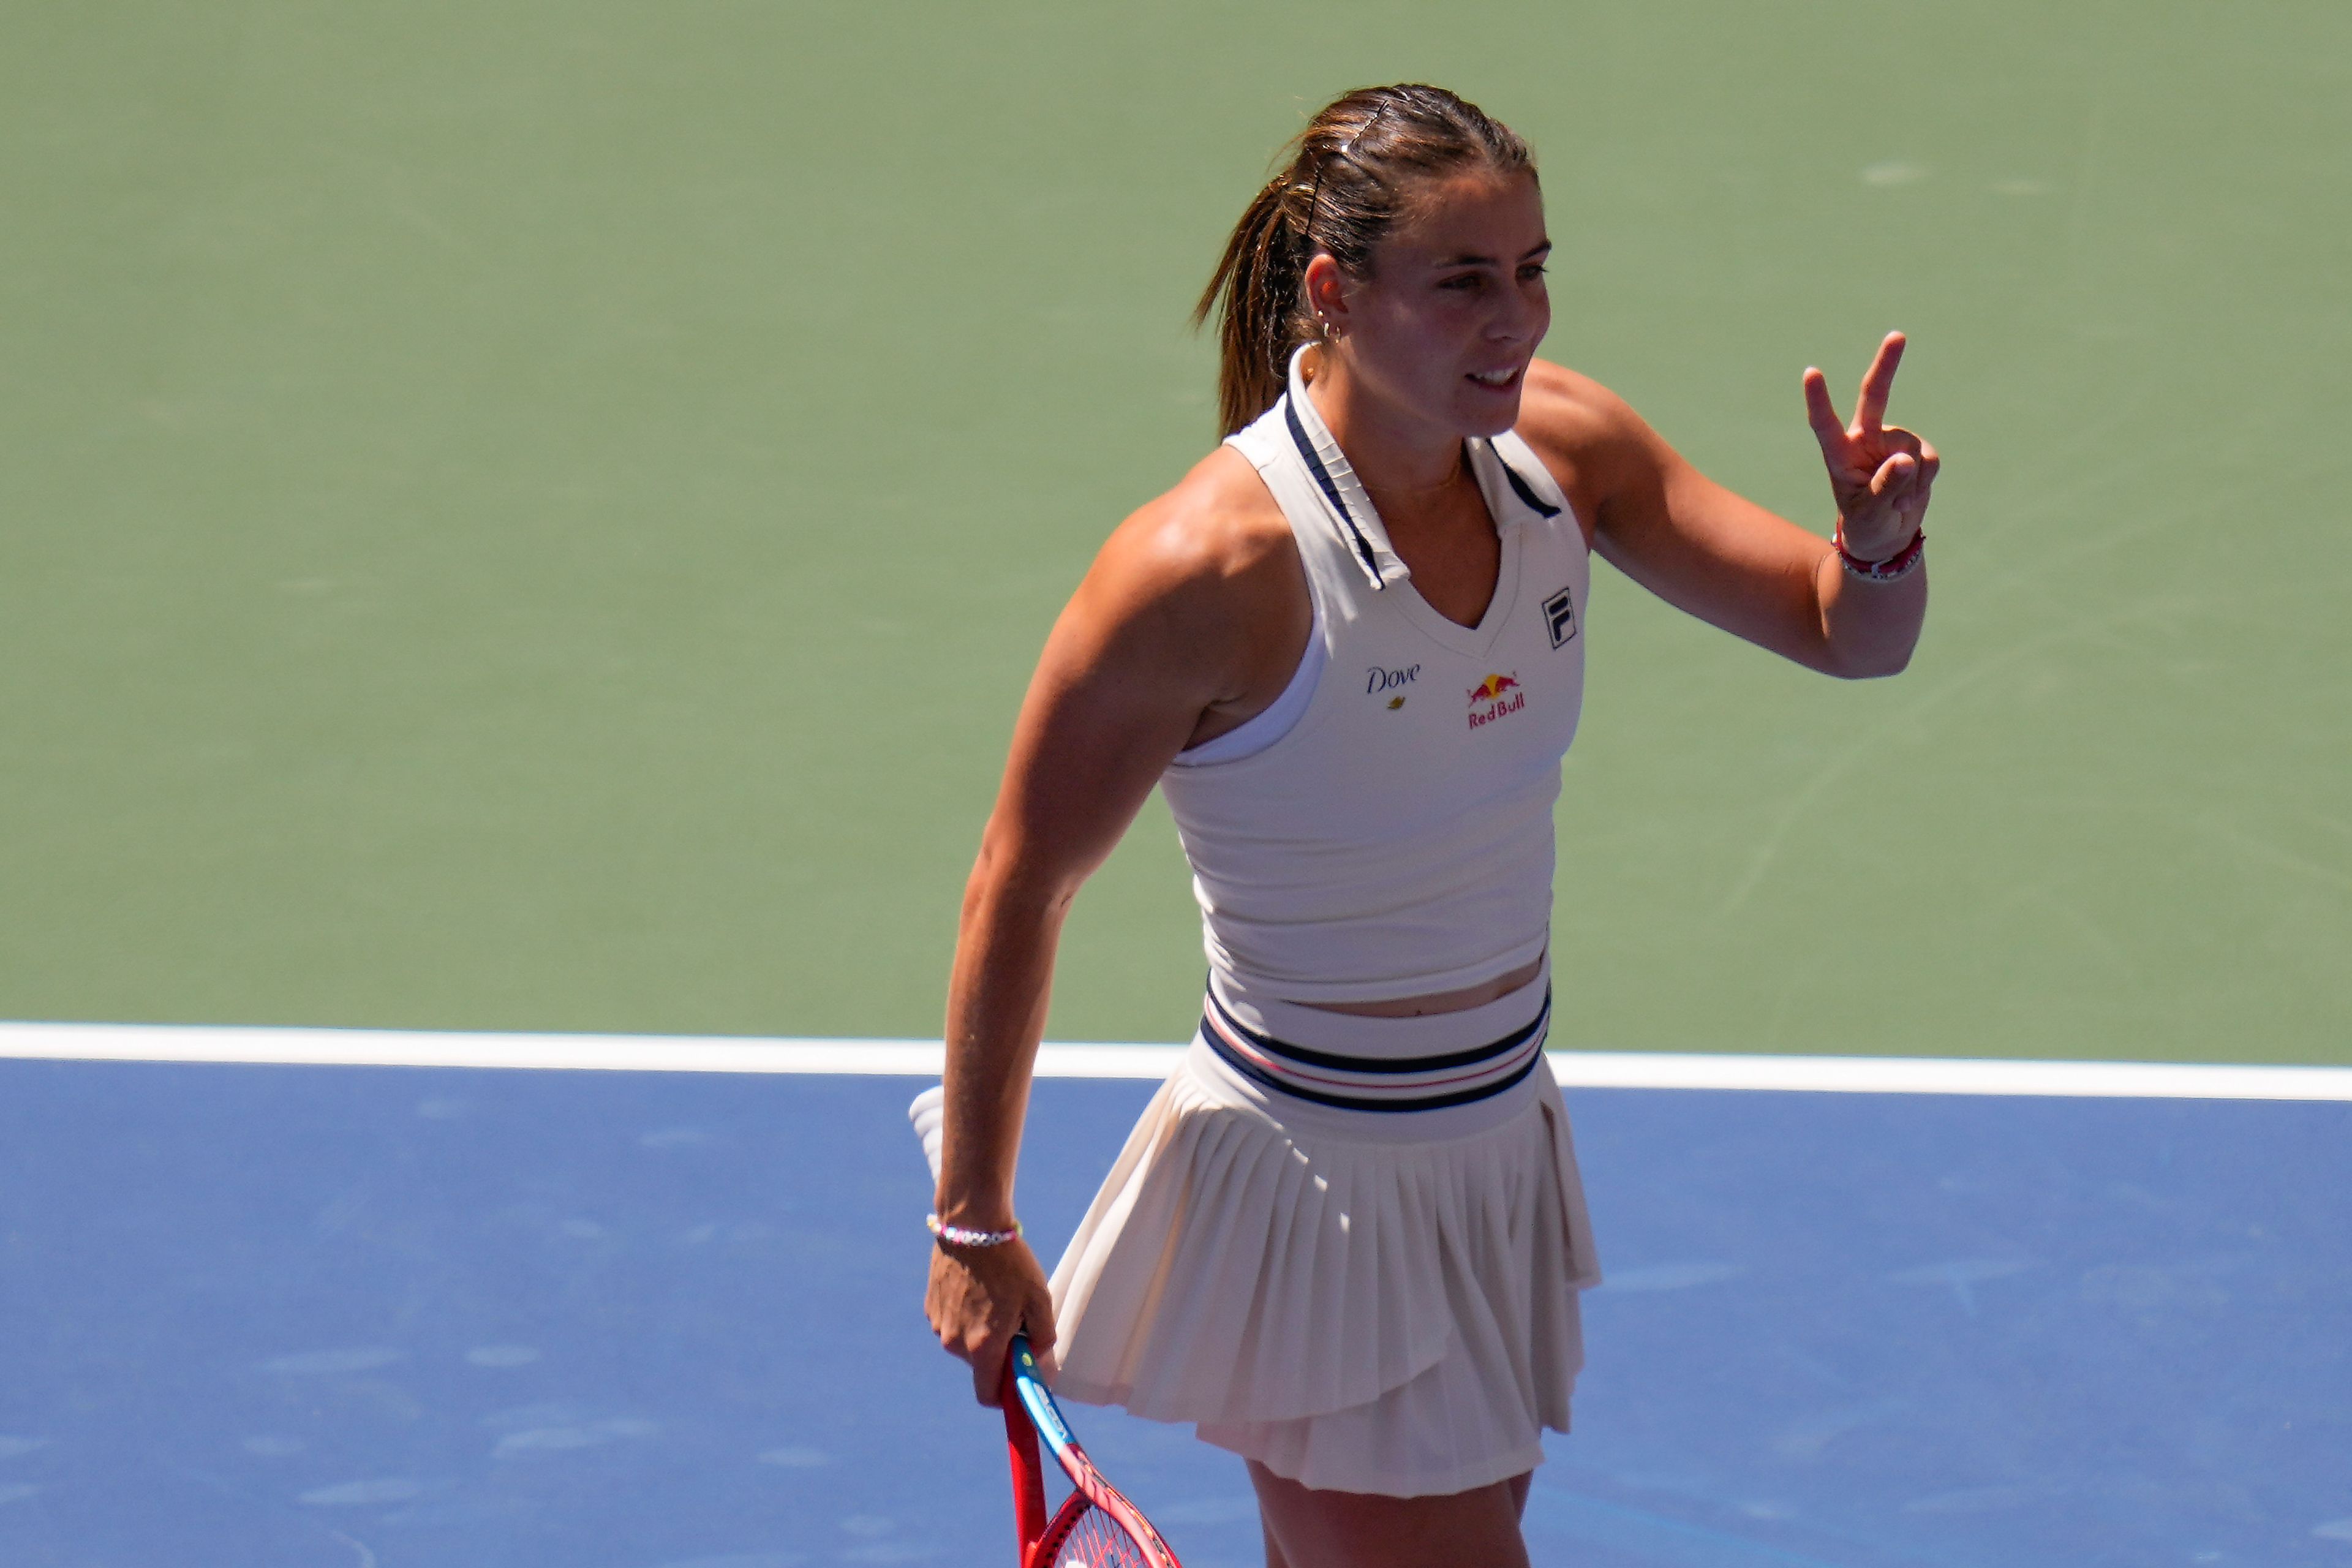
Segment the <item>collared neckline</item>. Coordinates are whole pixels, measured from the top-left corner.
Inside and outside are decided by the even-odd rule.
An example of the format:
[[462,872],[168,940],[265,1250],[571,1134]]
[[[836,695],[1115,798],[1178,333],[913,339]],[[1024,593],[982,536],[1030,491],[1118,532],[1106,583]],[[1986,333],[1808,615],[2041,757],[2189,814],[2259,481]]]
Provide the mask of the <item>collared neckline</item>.
[[[1410,578],[1410,568],[1395,552],[1375,506],[1308,395],[1302,361],[1311,345],[1303,345],[1291,358],[1283,412],[1288,433],[1307,466],[1352,559],[1376,591]],[[1560,509],[1548,505],[1486,439],[1466,442],[1472,470],[1499,534],[1528,520],[1556,516]]]

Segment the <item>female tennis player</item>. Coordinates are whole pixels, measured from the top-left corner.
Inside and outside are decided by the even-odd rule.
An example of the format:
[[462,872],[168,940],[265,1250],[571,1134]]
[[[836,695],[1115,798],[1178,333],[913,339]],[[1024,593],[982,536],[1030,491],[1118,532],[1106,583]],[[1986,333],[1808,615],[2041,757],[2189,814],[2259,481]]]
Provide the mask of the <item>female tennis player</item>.
[[[1061,1394],[1176,1422],[1247,1459],[1274,1568],[1526,1563],[1518,1521],[1543,1428],[1566,1431],[1581,1352],[1578,1292],[1600,1278],[1564,1106],[1542,1057],[1556,960],[1572,994],[1577,954],[1549,952],[1555,805],[1580,703],[1591,551],[1688,614],[1816,670],[1845,678],[1893,675],[1908,662],[1927,604],[1922,524],[1938,463],[1931,446],[1883,420],[1904,339],[1885,338],[1844,423],[1816,369],[1802,387],[1837,510],[1833,544],[1708,480],[1605,387],[1534,355],[1549,324],[1545,216],[1531,154],[1517,134],[1448,91],[1410,84],[1349,92],[1318,113],[1236,226],[1200,309],[1221,315],[1223,446],[1114,532],[1053,631],[1018,720],[1006,773],[966,895],[949,1009],[944,1149],[927,1312],[990,1404],[1014,1331],[1056,1353]],[[1193,1047],[1145,1112],[1050,1281],[1015,1232],[1014,1163],[1063,913],[1157,784],[1176,817],[1203,914],[1211,977]]]

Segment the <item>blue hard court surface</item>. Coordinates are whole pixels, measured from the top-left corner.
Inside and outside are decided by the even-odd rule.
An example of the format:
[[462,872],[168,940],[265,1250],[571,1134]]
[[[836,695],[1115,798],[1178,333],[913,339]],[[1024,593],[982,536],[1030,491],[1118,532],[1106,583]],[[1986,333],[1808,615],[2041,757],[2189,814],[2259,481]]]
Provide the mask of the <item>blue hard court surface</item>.
[[[2,1063],[0,1079],[0,1563],[9,1568],[766,1568],[837,1563],[1009,1563],[1000,1431],[919,1321],[926,1177],[902,1113],[913,1079]],[[1538,1563],[1731,1568],[2352,1563],[2352,1106],[1588,1090],[1570,1095],[1611,1283],[1586,1300],[1590,1359],[1573,1436],[1553,1439],[1528,1514]],[[1255,1528],[1238,1463],[1176,1430],[1076,1407],[1079,1436],[1198,1568],[1256,1562]],[[1150,1085],[1043,1082],[1023,1180],[1025,1212],[1048,1253],[1067,1232]]]

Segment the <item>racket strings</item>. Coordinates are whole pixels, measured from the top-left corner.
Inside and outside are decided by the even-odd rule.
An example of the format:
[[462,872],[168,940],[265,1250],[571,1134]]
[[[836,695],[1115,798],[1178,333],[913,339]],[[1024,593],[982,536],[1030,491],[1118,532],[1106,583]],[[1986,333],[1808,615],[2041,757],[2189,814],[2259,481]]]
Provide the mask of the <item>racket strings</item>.
[[1155,1561],[1132,1536],[1100,1510],[1087,1506],[1039,1568],[1155,1568]]

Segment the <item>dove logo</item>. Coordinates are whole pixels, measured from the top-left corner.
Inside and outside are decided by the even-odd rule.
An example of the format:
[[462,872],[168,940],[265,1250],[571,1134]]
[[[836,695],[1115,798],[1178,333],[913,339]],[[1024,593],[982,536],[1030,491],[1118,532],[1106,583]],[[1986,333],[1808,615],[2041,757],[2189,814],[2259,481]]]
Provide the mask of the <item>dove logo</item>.
[[1514,675],[1491,673],[1467,692],[1470,708],[1467,725],[1474,730],[1523,710],[1526,704],[1526,693]]

